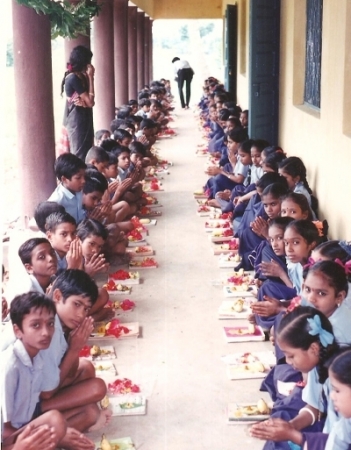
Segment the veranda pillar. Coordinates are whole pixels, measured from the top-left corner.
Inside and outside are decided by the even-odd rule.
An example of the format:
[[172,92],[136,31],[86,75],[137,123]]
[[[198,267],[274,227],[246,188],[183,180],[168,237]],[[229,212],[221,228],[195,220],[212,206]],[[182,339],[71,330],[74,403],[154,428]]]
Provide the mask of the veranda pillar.
[[19,160],[18,169],[20,182],[21,202],[21,218],[28,216],[32,217],[36,206],[39,202],[44,201],[50,196],[56,185],[53,167],[55,159],[55,142],[53,108],[52,66],[51,59],[51,26],[48,16],[37,14],[32,8],[21,6],[14,0],[12,4],[13,16],[13,45],[14,63],[15,97],[17,113],[17,148]]
[[153,79],[153,19],[149,18],[149,80],[152,81]]
[[143,87],[145,83],[144,78],[144,62],[145,58],[144,39],[144,19],[145,15],[143,11],[138,11],[137,14],[137,63],[138,61],[137,68],[137,75],[138,91]]
[[128,102],[128,0],[114,0],[114,61],[115,83],[115,106],[120,106]]
[[115,99],[114,88],[114,45],[113,40],[114,36],[113,27],[113,0],[100,0],[102,4],[102,8],[98,16],[94,17],[94,55],[95,77],[95,95],[94,118],[94,125],[95,131],[102,129],[109,129],[111,122],[114,118]]
[[150,73],[149,66],[149,60],[150,56],[149,51],[149,39],[150,35],[149,28],[149,17],[145,15],[144,20],[144,71],[144,82],[145,84],[149,84],[151,80],[149,78],[149,71]]
[[129,6],[128,9],[128,67],[129,89],[129,99],[137,99],[138,86],[137,77],[137,6]]

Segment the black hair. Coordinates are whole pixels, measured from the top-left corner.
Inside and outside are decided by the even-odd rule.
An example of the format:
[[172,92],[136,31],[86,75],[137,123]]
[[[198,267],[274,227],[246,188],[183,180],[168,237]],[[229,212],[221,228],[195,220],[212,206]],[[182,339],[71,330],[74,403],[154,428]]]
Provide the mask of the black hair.
[[151,105],[151,101],[147,98],[143,98],[139,100],[138,106],[141,108],[145,106],[146,106],[150,107]]
[[91,160],[96,160],[97,163],[100,163],[107,162],[109,159],[107,151],[103,148],[99,146],[93,146],[88,152],[85,159],[86,164],[90,163]]
[[344,264],[351,259],[351,245],[343,241],[334,240],[330,240],[322,243],[317,246],[314,250],[318,251],[321,255],[331,260],[338,259]]
[[233,141],[239,143],[240,143],[248,139],[247,129],[246,131],[245,129],[241,127],[239,128],[235,128],[230,131],[226,133],[229,138]]
[[129,147],[131,154],[139,153],[143,155],[143,157],[146,157],[146,151],[145,147],[141,142],[137,141],[133,141],[129,146]]
[[282,201],[290,199],[291,200],[300,207],[303,213],[308,213],[308,215],[307,219],[309,220],[313,220],[313,216],[311,208],[305,195],[298,193],[292,192],[288,192],[282,199]]
[[253,141],[254,140],[248,139],[240,143],[239,148],[241,151],[249,155],[251,154],[251,149]]
[[234,126],[234,128],[242,128],[242,126],[239,118],[238,118],[234,116],[229,116],[229,119],[228,117],[227,121],[232,123]]
[[128,101],[128,106],[138,105],[138,104],[137,100],[133,99],[132,99]]
[[299,235],[303,237],[309,245],[313,243],[314,242],[318,243],[319,237],[318,229],[317,228],[313,222],[309,220],[302,219],[300,220],[295,220],[290,223],[287,227],[286,229],[291,228],[295,229],[295,230]]
[[148,92],[144,91],[143,91],[139,93],[138,98],[139,101],[144,98],[149,99],[150,95]]
[[311,195],[312,192],[306,179],[307,175],[306,167],[300,158],[292,156],[294,157],[289,157],[283,160],[279,166],[279,168],[285,172],[289,175],[293,177],[299,176],[300,180]]
[[20,330],[23,331],[22,326],[24,317],[30,314],[31,310],[37,311],[38,310],[42,311],[44,309],[53,314],[54,316],[56,313],[56,308],[54,302],[47,296],[41,293],[32,291],[21,295],[17,296],[12,300],[10,310],[10,316],[12,324],[17,325]]
[[129,117],[130,113],[132,108],[129,106],[125,105],[121,107],[120,108],[117,114],[117,119],[124,119],[128,117]]
[[304,269],[303,275],[304,281],[307,277],[309,273],[320,273],[325,278],[329,285],[335,289],[336,294],[342,291],[348,292],[348,282],[346,273],[345,268],[341,265],[333,261],[326,260],[322,261],[319,261],[314,264],[310,265],[306,265]]
[[76,226],[76,221],[71,215],[66,212],[62,213],[53,213],[48,216],[45,223],[45,230],[48,231],[55,232],[57,226],[63,223],[69,223]]
[[[278,172],[278,169],[281,162],[285,159],[286,159],[286,155],[282,152],[273,152],[266,155],[264,162],[265,166],[271,168],[274,172]],[[266,147],[262,150],[266,153],[266,149],[271,147]]]
[[52,286],[51,296],[57,288],[61,292],[64,302],[66,301],[68,297],[75,295],[76,296],[81,296],[90,298],[91,303],[94,304],[98,297],[98,289],[96,284],[88,274],[82,270],[74,269],[68,269],[63,272],[57,277]]
[[109,159],[109,166],[112,165],[116,165],[118,161],[117,162],[117,158],[115,154],[111,152],[108,153]]
[[289,223],[293,221],[294,219],[290,217],[277,217],[273,219],[271,219],[268,223],[268,228],[272,228],[270,227],[275,226],[277,227],[283,231],[285,231],[285,230]]
[[100,140],[103,136],[104,134],[108,133],[110,136],[110,130],[102,129],[97,131],[96,131],[94,136],[96,140]]
[[143,119],[140,124],[140,129],[143,130],[144,128],[149,129],[155,128],[157,126],[156,122],[155,122],[151,119]]
[[276,152],[284,154],[286,157],[286,155],[283,150],[280,146],[276,146],[272,145],[273,146],[268,146],[264,148],[264,153],[265,151],[266,157],[268,155]]
[[268,141],[261,139],[255,139],[252,145],[253,146],[254,146],[261,152],[269,145]]
[[222,121],[224,121],[228,120],[230,116],[230,112],[225,108],[221,109],[220,109],[218,113],[218,119]]
[[[82,72],[91,61],[93,54],[90,49],[84,46],[80,45],[72,49],[67,66],[69,69],[65,72],[64,77],[61,83],[61,95],[62,95],[66,78],[70,73],[75,72]],[[86,84],[84,78],[82,83]]]
[[44,233],[46,232],[45,227],[46,220],[49,215],[56,212],[61,213],[65,213],[65,208],[61,205],[55,202],[47,201],[46,202],[42,202],[38,204],[35,210],[34,214],[34,218],[40,231]]
[[114,133],[115,130],[119,128],[119,126],[125,122],[124,119],[123,119],[118,118],[111,121],[110,126],[111,133]]
[[287,182],[285,178],[280,176],[278,173],[273,172],[270,172],[263,174],[261,178],[256,182],[256,187],[257,187],[263,190],[269,185],[277,182],[288,188],[288,186]]
[[54,166],[54,171],[56,176],[59,181],[64,177],[71,180],[72,176],[76,175],[80,170],[86,169],[86,165],[85,162],[75,155],[71,153],[66,153],[59,156],[56,160]]
[[103,175],[98,171],[95,169],[88,169],[86,172],[85,180],[85,184],[83,188],[83,193],[86,194],[91,193],[96,191],[99,192],[104,193],[108,188],[108,183],[104,175]]
[[115,149],[113,153],[114,153],[114,154],[117,158],[118,160],[118,157],[122,154],[120,153],[127,152],[130,156],[130,149],[128,147],[124,146],[121,145],[119,148]]
[[347,348],[333,359],[329,367],[329,370],[340,383],[351,387],[351,352],[350,348]]
[[180,60],[180,58],[179,57],[175,57],[172,59],[172,63],[173,63]]
[[[277,332],[278,341],[284,342],[293,348],[305,350],[309,349],[313,343],[317,343],[319,346],[319,361],[316,368],[319,376],[319,383],[323,384],[328,377],[328,372],[325,366],[326,361],[334,354],[338,352],[339,348],[333,333],[333,328],[330,322],[326,316],[318,310],[312,307],[307,307],[299,306],[283,317],[279,325]],[[319,334],[314,335],[310,334],[311,327],[307,319],[314,319],[317,315],[320,320],[322,329],[332,334],[333,338],[333,342],[325,347],[321,344]]]
[[26,241],[20,246],[18,250],[18,254],[21,260],[23,265],[26,264],[31,264],[32,260],[32,251],[39,245],[44,244],[48,244],[51,248],[51,245],[47,238],[31,238]]
[[115,140],[117,141],[121,141],[126,138],[132,139],[132,135],[127,131],[123,129],[118,128],[118,129],[114,131],[113,135]]
[[279,182],[277,182],[269,185],[264,189],[262,193],[262,197],[266,195],[270,195],[275,199],[280,199],[284,196],[285,196],[288,190],[286,186],[285,186]]
[[92,235],[101,237],[104,241],[106,240],[108,236],[108,232],[105,226],[100,222],[94,219],[90,219],[88,218],[83,220],[78,224],[77,231],[77,235],[81,241],[84,241],[88,236]]
[[129,117],[129,120],[133,122],[134,124],[137,123],[135,124],[140,124],[142,122],[143,118],[141,116],[135,115],[133,115]]
[[135,130],[135,126],[133,121],[131,120],[127,120],[118,127],[118,130],[123,130],[132,129],[133,133]]
[[120,144],[115,140],[111,138],[109,138],[104,140],[103,140],[100,146],[102,148],[109,153],[114,151],[116,148],[120,147]]
[[159,101],[155,99],[150,100],[150,102],[152,103],[150,104],[156,106],[157,108],[162,109],[162,103]]

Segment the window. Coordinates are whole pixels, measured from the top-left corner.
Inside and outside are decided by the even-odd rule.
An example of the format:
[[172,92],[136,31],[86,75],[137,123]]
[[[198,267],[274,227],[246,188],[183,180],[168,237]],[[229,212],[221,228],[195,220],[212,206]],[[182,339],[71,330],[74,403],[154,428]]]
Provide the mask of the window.
[[304,101],[306,103],[317,108],[320,108],[321,98],[321,63],[322,41],[322,27],[323,5],[323,0],[307,0],[306,5],[307,8],[306,13],[307,18],[306,35],[306,49],[305,72]]

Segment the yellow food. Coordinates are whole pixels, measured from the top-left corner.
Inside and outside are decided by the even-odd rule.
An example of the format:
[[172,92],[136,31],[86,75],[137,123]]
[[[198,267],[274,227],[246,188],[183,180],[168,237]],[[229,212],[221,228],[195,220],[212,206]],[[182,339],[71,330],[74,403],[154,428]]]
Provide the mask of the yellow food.
[[248,333],[250,334],[254,334],[255,332],[255,325],[253,324],[249,324],[247,328],[248,329]]
[[99,346],[95,345],[94,344],[90,350],[90,355],[93,356],[99,356],[101,354],[101,350]]
[[233,308],[235,312],[242,312],[243,310],[244,305],[244,301],[241,299],[238,300],[234,303]]
[[109,405],[110,404],[109,399],[107,395],[105,395],[105,397],[100,401],[100,405],[102,409],[106,409]]
[[103,433],[102,438],[100,444],[101,450],[113,450],[113,449],[110,443],[107,439]]
[[151,220],[147,218],[143,218],[139,220],[141,224],[148,224],[152,221]]
[[261,398],[257,403],[257,407],[258,411],[262,414],[268,414],[270,413],[270,409],[265,401]]

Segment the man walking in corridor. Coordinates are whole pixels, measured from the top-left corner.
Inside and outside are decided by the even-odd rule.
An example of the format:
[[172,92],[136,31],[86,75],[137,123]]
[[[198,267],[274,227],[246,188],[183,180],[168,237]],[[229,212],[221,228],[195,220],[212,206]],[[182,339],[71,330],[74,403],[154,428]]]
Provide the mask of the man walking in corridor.
[[[190,65],[188,61],[182,60],[178,57],[174,57],[172,61],[174,69],[175,78],[178,83],[178,87],[181,104],[183,109],[188,109],[190,100],[191,92],[191,83],[194,73],[194,72]],[[184,81],[185,83],[185,88],[186,92],[185,101],[184,98],[183,91]]]

